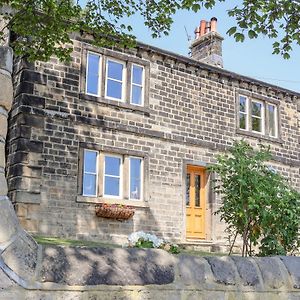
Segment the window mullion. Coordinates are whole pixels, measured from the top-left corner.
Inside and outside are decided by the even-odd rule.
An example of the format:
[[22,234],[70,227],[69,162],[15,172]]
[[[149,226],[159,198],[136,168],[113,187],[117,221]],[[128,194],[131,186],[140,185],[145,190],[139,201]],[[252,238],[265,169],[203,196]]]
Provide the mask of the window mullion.
[[132,88],[132,86],[131,88],[132,82],[132,68],[133,64],[130,62],[128,62],[127,64],[126,85],[126,99],[125,99],[128,104],[132,103],[131,102]]
[[249,106],[248,111],[248,130],[251,131],[252,131],[252,105],[253,105],[252,101],[248,98],[248,108]]

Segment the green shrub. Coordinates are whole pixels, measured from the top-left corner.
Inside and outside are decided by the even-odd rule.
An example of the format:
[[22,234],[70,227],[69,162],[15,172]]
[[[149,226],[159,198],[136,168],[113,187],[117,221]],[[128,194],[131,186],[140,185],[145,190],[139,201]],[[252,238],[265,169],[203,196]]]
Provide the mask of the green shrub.
[[269,148],[260,145],[260,150],[254,150],[246,141],[235,142],[229,153],[217,156],[217,164],[209,168],[210,170],[216,172],[218,177],[215,181],[215,191],[222,196],[222,204],[217,212],[222,220],[226,221],[231,246],[230,255],[238,235],[242,238],[243,244],[242,255],[245,256],[255,254],[252,246],[258,246],[259,250],[258,255],[285,255],[299,248],[299,233],[298,233],[300,221],[300,194],[290,186],[288,182],[272,168],[268,167],[266,162],[272,158]]

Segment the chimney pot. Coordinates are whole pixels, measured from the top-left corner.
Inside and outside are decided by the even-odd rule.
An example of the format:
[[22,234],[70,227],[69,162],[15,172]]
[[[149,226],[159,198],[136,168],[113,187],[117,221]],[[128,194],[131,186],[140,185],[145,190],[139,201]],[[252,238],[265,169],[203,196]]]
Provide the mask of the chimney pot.
[[205,33],[206,34],[210,32],[211,30],[210,26],[211,28],[211,26],[210,22],[206,22]]
[[204,35],[205,33],[206,24],[206,20],[201,20],[200,25],[200,37]]
[[210,21],[211,25],[210,28],[211,26],[211,31],[213,32],[217,32],[217,18],[213,17],[212,19],[211,17],[211,23]]

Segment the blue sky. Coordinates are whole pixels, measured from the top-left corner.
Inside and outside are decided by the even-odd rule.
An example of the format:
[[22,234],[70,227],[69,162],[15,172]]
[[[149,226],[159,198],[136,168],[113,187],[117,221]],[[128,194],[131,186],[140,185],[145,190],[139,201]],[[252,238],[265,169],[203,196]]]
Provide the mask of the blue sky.
[[184,27],[186,27],[189,35],[194,39],[194,30],[199,23],[201,19],[209,20],[213,17],[218,17],[218,32],[225,38],[223,42],[223,54],[224,68],[237,73],[248,76],[296,91],[300,92],[300,46],[295,46],[290,59],[286,60],[279,55],[272,55],[272,41],[265,37],[250,40],[248,39],[242,43],[235,42],[234,38],[226,35],[226,31],[235,24],[235,20],[227,15],[226,10],[233,7],[233,3],[226,2],[219,4],[213,9],[209,10],[204,9],[196,14],[190,11],[182,11],[177,13],[174,18],[174,22],[169,36],[158,39],[152,39],[149,32],[138,18],[135,18],[135,34],[140,41],[183,55],[188,56],[189,48],[189,43],[187,39],[187,35]]
[[225,34],[230,27],[235,25],[235,20],[227,15],[227,10],[233,7],[237,0],[232,0],[216,4],[214,9],[208,10],[204,9],[197,13],[190,11],[180,11],[174,17],[174,22],[169,36],[156,39],[152,39],[150,32],[144,25],[141,18],[137,15],[132,18],[131,24],[134,29],[134,33],[139,41],[183,55],[188,56],[189,50],[189,43],[187,39],[186,28],[189,35],[194,38],[194,28],[199,25],[201,19],[209,20],[213,17],[218,17],[218,32],[225,38],[223,42],[223,54],[224,68],[228,70],[274,84],[295,91],[300,92],[300,46],[295,46],[293,51],[289,60],[285,60],[279,55],[272,55],[272,41],[265,37],[251,40],[247,39],[242,43],[235,42],[234,38]]

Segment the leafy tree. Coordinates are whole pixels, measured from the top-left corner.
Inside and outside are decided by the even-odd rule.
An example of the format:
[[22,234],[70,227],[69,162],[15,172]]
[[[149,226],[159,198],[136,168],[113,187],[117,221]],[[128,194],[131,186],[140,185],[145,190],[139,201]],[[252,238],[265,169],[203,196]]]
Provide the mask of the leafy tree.
[[215,191],[221,195],[222,200],[222,204],[217,213],[220,214],[220,218],[226,222],[231,244],[230,255],[239,235],[242,239],[243,244],[242,253],[243,256],[252,255],[255,253],[253,246],[258,246],[259,252],[258,254],[263,256],[270,255],[284,255],[297,249],[300,245],[299,235],[300,215],[300,193],[290,187],[287,181],[273,169],[267,166],[267,161],[271,159],[271,154],[269,148],[261,146],[259,150],[254,150],[246,141],[235,142],[229,153],[221,155],[217,157],[217,164],[211,167],[211,170],[217,173],[219,178],[216,181]]
[[[134,14],[139,14],[143,17],[145,25],[151,30],[153,38],[168,34],[172,21],[172,17],[176,11],[183,9],[197,11],[203,7],[208,8],[214,7],[217,2],[223,2],[227,0],[91,0],[86,0],[83,8],[78,1],[66,0],[0,0],[0,10],[6,16],[7,26],[15,35],[12,40],[12,45],[17,55],[25,54],[32,60],[48,60],[53,54],[64,60],[69,58],[71,50],[65,45],[71,43],[70,36],[71,32],[86,32],[93,35],[96,45],[103,46],[117,45],[124,46],[132,46],[135,38],[131,33],[133,28],[128,23],[128,18]],[[275,40],[273,47],[276,54],[281,53],[285,58],[289,58],[289,53],[292,49],[293,42],[300,44],[300,31],[299,27],[300,15],[300,1],[280,0],[243,0],[240,4],[228,11],[229,16],[236,18],[237,25],[228,30],[228,35],[233,35],[236,41],[243,41],[247,35],[251,39],[261,35],[265,35]],[[8,5],[12,9],[7,9]]]

